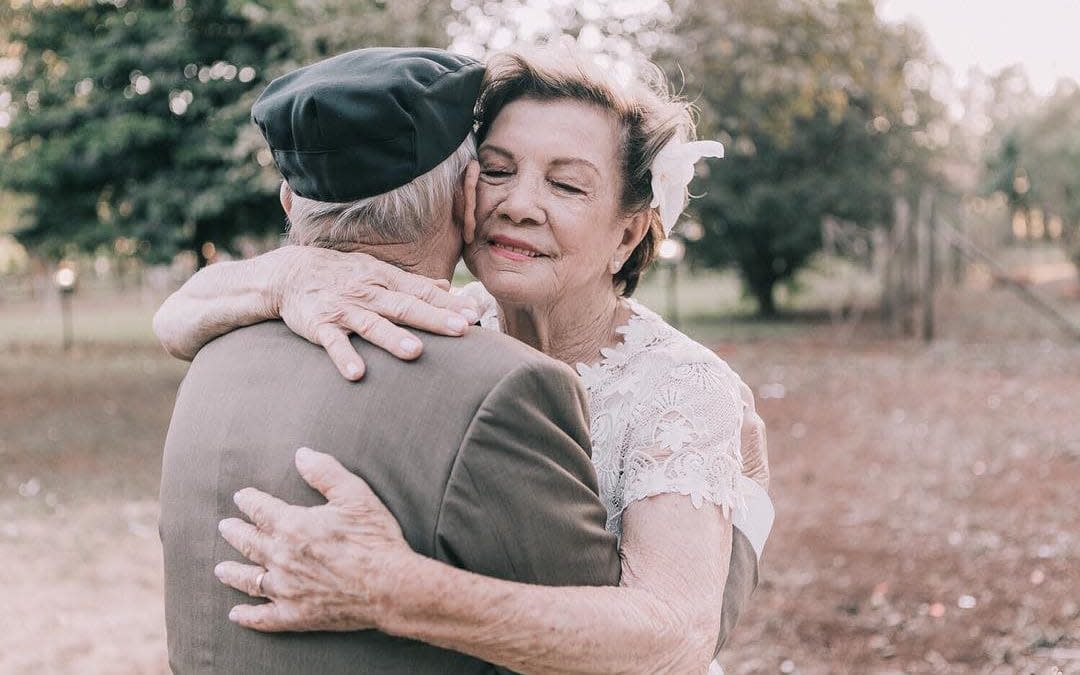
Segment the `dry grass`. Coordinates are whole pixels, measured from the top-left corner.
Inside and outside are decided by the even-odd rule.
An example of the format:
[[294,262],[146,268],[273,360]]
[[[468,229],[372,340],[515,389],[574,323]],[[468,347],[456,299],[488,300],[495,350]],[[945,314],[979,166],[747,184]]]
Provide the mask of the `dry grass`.
[[0,673],[136,673],[166,672],[160,550],[156,525],[156,496],[162,446],[174,395],[185,365],[169,360],[155,348],[111,348],[79,349],[69,355],[41,348],[0,353],[0,459],[3,463],[3,481],[0,485],[0,593],[6,608],[0,615]]

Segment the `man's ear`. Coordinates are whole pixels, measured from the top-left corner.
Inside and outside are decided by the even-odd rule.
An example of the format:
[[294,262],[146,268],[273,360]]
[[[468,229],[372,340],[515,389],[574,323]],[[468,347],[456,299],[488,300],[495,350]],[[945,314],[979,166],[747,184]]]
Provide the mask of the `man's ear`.
[[291,213],[292,199],[293,195],[292,191],[287,182],[283,180],[280,187],[279,194],[280,202],[287,218]]
[[625,221],[622,240],[616,251],[616,256],[621,260],[625,261],[643,239],[648,231],[652,220],[652,209],[645,209],[633,215]]
[[465,244],[471,244],[475,237],[476,225],[475,211],[476,207],[476,193],[479,175],[479,163],[473,159],[467,166],[463,176],[462,194],[462,234]]

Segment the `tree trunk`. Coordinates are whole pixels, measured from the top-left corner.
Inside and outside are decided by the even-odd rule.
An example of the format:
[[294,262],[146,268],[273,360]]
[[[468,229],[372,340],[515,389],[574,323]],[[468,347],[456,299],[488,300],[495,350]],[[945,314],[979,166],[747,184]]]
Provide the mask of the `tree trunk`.
[[192,240],[192,250],[194,251],[197,261],[196,270],[200,270],[208,265],[209,261],[204,252],[204,246],[208,240],[204,225],[197,222],[195,225],[195,231]]
[[751,294],[756,300],[758,307],[758,316],[765,318],[775,318],[778,314],[774,296],[774,290],[777,280],[776,276],[766,273],[761,269],[756,269],[749,273],[744,273],[744,278]]
[[778,313],[774,298],[773,288],[770,284],[770,287],[754,290],[754,294],[758,304],[758,311],[760,316],[764,318],[776,318]]

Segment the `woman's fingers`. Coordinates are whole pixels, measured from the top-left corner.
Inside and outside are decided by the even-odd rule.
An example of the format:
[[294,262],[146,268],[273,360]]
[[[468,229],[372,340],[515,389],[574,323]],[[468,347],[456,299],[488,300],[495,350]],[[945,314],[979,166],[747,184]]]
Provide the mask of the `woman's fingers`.
[[361,379],[366,371],[364,362],[351,343],[346,329],[332,324],[323,324],[316,332],[316,342],[324,348],[334,364],[345,378],[351,381],[355,381]]
[[[394,268],[384,273],[384,280],[388,289],[410,295],[430,305],[455,312],[464,318],[470,323],[474,323],[479,317],[475,300],[469,297],[458,294],[453,294],[439,287],[433,279]],[[444,333],[445,329],[434,332]]]
[[382,348],[396,357],[403,360],[411,360],[417,358],[422,351],[422,345],[419,339],[406,330],[379,315],[375,312],[358,309],[352,309],[345,312],[341,320],[345,328],[355,333],[368,342]]
[[290,505],[280,499],[254,488],[249,487],[237,491],[234,495],[234,501],[240,510],[261,530],[268,533],[273,533],[277,529],[277,525],[285,515]]
[[269,561],[269,551],[271,542],[266,534],[261,532],[254,526],[238,518],[228,518],[219,522],[219,531],[223,537],[231,545],[246,558],[265,567]]
[[232,561],[225,561],[220,563],[215,567],[214,574],[221,582],[237,590],[253,597],[268,597],[273,595],[272,584],[265,568],[255,565],[250,565]]
[[296,626],[294,622],[288,620],[281,605],[273,602],[257,605],[238,605],[233,607],[229,614],[229,619],[239,625],[264,632],[274,632],[312,630]]
[[367,483],[344,467],[334,456],[307,448],[299,448],[295,455],[295,463],[298,471],[306,482],[321,493],[329,502],[344,501],[352,503],[359,502],[375,497]]
[[454,336],[462,335],[470,323],[457,311],[437,307],[408,293],[387,290],[374,297],[368,309],[398,324],[402,324],[433,333]]

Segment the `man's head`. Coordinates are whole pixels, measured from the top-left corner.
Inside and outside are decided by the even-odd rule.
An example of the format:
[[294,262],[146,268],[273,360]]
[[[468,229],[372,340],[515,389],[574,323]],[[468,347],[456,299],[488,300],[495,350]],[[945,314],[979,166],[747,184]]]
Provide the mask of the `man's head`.
[[290,242],[346,250],[360,250],[435,277],[449,273],[461,252],[459,218],[461,207],[461,175],[476,149],[472,138],[473,110],[483,76],[483,65],[468,58],[433,49],[365,49],[347,53],[300,69],[271,82],[254,106],[251,113],[271,148],[276,163],[285,179],[280,196],[290,222]]

